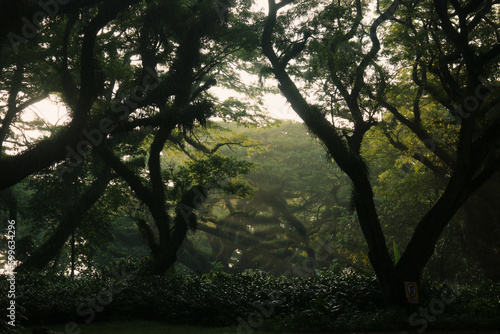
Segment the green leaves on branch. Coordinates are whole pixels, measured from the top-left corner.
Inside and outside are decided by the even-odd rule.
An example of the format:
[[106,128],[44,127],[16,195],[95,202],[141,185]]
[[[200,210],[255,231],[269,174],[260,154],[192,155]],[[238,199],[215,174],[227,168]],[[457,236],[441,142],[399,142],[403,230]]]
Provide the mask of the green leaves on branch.
[[249,162],[239,160],[234,157],[226,157],[219,155],[209,155],[200,159],[188,161],[185,165],[181,166],[176,174],[180,184],[194,184],[203,186],[209,189],[217,190],[221,190],[226,193],[244,197],[251,195],[254,189],[241,176],[246,174],[253,168],[253,164]]

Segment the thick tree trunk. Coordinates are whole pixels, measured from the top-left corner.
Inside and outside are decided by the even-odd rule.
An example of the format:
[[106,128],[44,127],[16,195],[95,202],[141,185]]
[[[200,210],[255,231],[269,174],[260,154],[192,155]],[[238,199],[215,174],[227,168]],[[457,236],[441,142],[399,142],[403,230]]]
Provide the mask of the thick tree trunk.
[[324,117],[319,110],[307,103],[291,79],[280,66],[268,39],[264,38],[263,45],[266,54],[273,64],[276,77],[280,83],[280,90],[287,99],[296,113],[300,116],[307,126],[325,145],[329,153],[334,159],[342,170],[350,177],[354,184],[354,201],[360,224],[369,249],[369,258],[382,288],[387,302],[399,304],[404,300],[404,290],[403,277],[396,269],[390,257],[381,228],[373,199],[373,194],[366,168],[360,156],[351,153],[334,128]]
[[386,303],[391,304],[400,304],[405,302],[404,280],[415,280],[405,276],[396,269],[388,251],[375,206],[371,186],[366,176],[354,181],[354,190],[353,197],[358,218],[363,234],[368,245],[368,256],[382,289]]
[[197,223],[197,216],[193,211],[201,205],[206,198],[207,194],[204,188],[200,186],[194,186],[185,193],[183,195],[175,210],[176,212],[173,229],[171,233],[160,233],[159,236],[160,240],[159,245],[159,250],[157,254],[153,259],[151,270],[151,274],[156,275],[163,275],[177,260],[177,253],[182,245],[187,235],[187,231],[190,229],[195,230]]
[[500,281],[500,259],[499,255],[500,249],[500,194],[498,190],[500,187],[500,169],[489,183],[480,188],[465,204],[463,208],[465,219],[463,230],[464,241],[485,272],[486,276],[493,280]]

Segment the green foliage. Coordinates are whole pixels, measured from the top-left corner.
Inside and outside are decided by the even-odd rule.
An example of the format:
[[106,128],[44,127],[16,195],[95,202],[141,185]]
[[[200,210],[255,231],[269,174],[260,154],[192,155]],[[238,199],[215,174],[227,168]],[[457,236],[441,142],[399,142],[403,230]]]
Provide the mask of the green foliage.
[[[256,304],[274,308],[273,317],[289,313],[298,309],[319,308],[344,312],[362,305],[361,299],[373,292],[369,300],[375,304],[379,295],[373,277],[346,271],[339,274],[327,273],[315,279],[292,279],[284,277],[274,277],[259,271],[246,271],[240,274],[230,274],[215,272],[209,275],[181,275],[174,273],[169,274],[164,277],[133,277],[135,269],[121,263],[115,268],[104,271],[96,276],[74,280],[53,276],[28,275],[18,278],[18,284],[22,284],[24,293],[18,298],[18,302],[26,307],[28,311],[28,324],[43,323],[54,323],[58,321],[73,320],[80,322],[85,320],[75,314],[77,307],[89,300],[94,300],[101,292],[101,297],[111,291],[121,291],[112,295],[112,301],[103,306],[102,312],[96,312],[97,320],[105,320],[114,318],[129,319],[153,319],[165,321],[169,323],[186,323],[215,326],[236,324],[237,317],[246,317],[255,310]],[[328,300],[327,305],[320,300]],[[80,307],[80,311],[88,309]]]
[[[337,166],[324,164],[325,151],[300,123],[270,121],[263,111],[262,97],[271,90],[263,84],[244,84],[239,71],[270,78],[273,73],[261,60],[259,45],[265,16],[251,11],[252,1],[237,0],[218,14],[222,19],[206,25],[219,1],[150,1],[145,1],[121,13],[98,34],[95,49],[95,86],[103,86],[95,94],[88,125],[110,115],[110,106],[135,92],[148,66],[159,70],[161,94],[140,101],[145,105],[124,119],[119,131],[109,136],[109,147],[113,147],[141,185],[150,186],[145,162],[154,134],[145,139],[142,131],[154,131],[177,118],[161,158],[163,182],[156,187],[166,192],[165,203],[155,203],[171,211],[189,188],[196,186],[206,187],[211,197],[201,215],[203,235],[189,236],[180,258],[192,257],[213,271],[205,275],[182,275],[174,272],[162,278],[135,277],[145,269],[144,261],[123,260],[102,269],[102,264],[126,254],[145,256],[134,223],[140,219],[142,236],[157,237],[156,230],[147,228],[154,217],[129,193],[128,185],[116,178],[100,201],[90,210],[74,234],[81,277],[74,282],[63,276],[26,276],[19,279],[27,291],[20,299],[27,304],[31,321],[71,318],[78,301],[89,297],[111,281],[113,266],[130,275],[118,283],[123,289],[98,317],[102,319],[131,316],[213,325],[228,324],[252,312],[256,303],[268,302],[276,306],[276,315],[285,315],[284,328],[347,330],[353,320],[362,327],[385,329],[385,319],[402,315],[393,310],[377,311],[379,292],[372,276],[347,269],[343,271],[324,270],[334,262],[366,269],[368,260],[365,243],[352,208],[349,183]],[[458,88],[467,80],[461,57],[449,52],[450,62],[446,63],[443,51],[457,51],[440,27],[428,0],[401,5],[395,21],[381,28],[385,62],[365,56],[370,47],[367,25],[352,10],[355,0],[330,1],[295,1],[278,17],[274,44],[281,59],[293,58],[286,68],[292,77],[311,93],[314,102],[345,142],[354,142],[353,123],[364,125],[362,155],[370,163],[375,200],[383,230],[392,247],[395,265],[421,216],[431,208],[442,193],[450,168],[427,148],[408,126],[408,121],[433,134],[433,143],[452,153],[457,144],[459,127],[438,97],[447,95],[442,83],[449,76]],[[20,106],[45,93],[60,97],[73,116],[77,99],[81,72],[83,31],[99,10],[91,8],[73,15],[45,20],[36,39],[23,46],[18,56],[2,54],[1,101]],[[94,179],[98,162],[89,156],[65,184],[58,181],[52,167],[28,179],[30,190],[18,189],[22,198],[19,212],[23,219],[19,243],[21,261],[50,236],[68,207]],[[449,253],[460,248],[460,229],[454,226],[446,230],[437,245],[431,268],[442,277],[468,271],[472,266],[465,256],[447,262]],[[38,118],[28,122],[18,116],[6,136],[11,145],[2,148],[2,155],[33,146],[23,135],[31,129],[56,135],[62,128],[48,125]],[[488,300],[485,286],[463,288],[464,305],[471,308],[469,323],[478,323],[482,313],[493,319],[499,295],[493,290]],[[489,44],[497,43],[498,10],[488,11],[470,33],[470,54],[482,54]],[[309,272],[313,279],[274,277],[258,271],[247,271],[235,276],[224,272],[258,267],[275,274],[290,273],[308,261],[317,263]],[[53,273],[62,274],[68,269],[68,243],[51,264]],[[216,85],[239,93],[220,102],[208,91]],[[180,53],[193,27],[199,39],[192,52]],[[184,87],[176,87],[179,73],[187,73],[192,80]],[[491,78],[498,78],[498,66],[494,62],[485,70]],[[388,100],[401,114],[390,113],[380,107]],[[193,99],[177,112],[183,95],[192,95]],[[425,79],[426,92],[417,87],[415,77]],[[148,128],[126,133],[128,127],[136,128],[138,124],[148,124]],[[440,77],[442,64],[450,65],[450,72]],[[365,17],[371,2],[360,2]],[[1,107],[0,116],[5,120],[8,105]],[[465,308],[455,305],[456,314],[466,314]],[[482,297],[477,303],[470,302],[474,293]],[[227,123],[206,122],[209,116]],[[380,1],[377,6],[387,6],[390,1]],[[1,218],[5,217],[8,208],[2,207]],[[183,72],[183,61],[190,65]],[[16,74],[21,79],[15,88]]]
[[[239,197],[228,194],[212,194],[201,217],[206,227],[201,230],[207,235],[209,247],[208,251],[205,243],[196,242],[196,249],[209,258],[209,262],[221,262],[230,270],[234,265],[247,269],[257,267],[276,274],[281,274],[291,267],[300,267],[301,263],[309,260],[318,261],[317,268],[330,267],[332,259],[340,256],[350,263],[358,261],[355,256],[348,260],[349,252],[357,252],[355,243],[350,242],[353,234],[361,231],[342,227],[349,224],[347,216],[352,215],[347,209],[350,187],[336,166],[329,166],[324,163],[325,153],[318,141],[312,138],[302,124],[289,121],[282,121],[267,127],[250,128],[229,124],[218,123],[216,129],[207,129],[207,133],[200,137],[200,141],[212,145],[211,141],[238,143],[221,147],[217,154],[226,158],[236,158],[253,166],[249,172],[239,176],[254,190],[251,197]],[[212,174],[201,170],[212,170],[212,163],[204,156],[196,160],[187,162],[172,170],[182,170],[187,174],[186,166],[198,166],[198,160],[203,165],[195,168],[207,180],[212,179]],[[346,242],[338,242],[342,237]],[[329,250],[324,249],[325,243]],[[342,214],[347,218],[342,220]]]
[[220,189],[228,194],[232,194],[244,197],[250,195],[252,190],[248,184],[237,176],[246,174],[251,170],[253,165],[251,162],[241,161],[234,157],[226,157],[218,155],[209,155],[199,159],[189,161],[184,165],[180,167],[176,174],[175,184],[183,187],[187,184],[200,185],[209,189]]
[[[438,199],[444,188],[443,181],[430,170],[411,156],[415,150],[420,150],[420,148],[409,145],[410,151],[402,152],[392,146],[384,132],[387,125],[383,125],[370,130],[363,144],[362,155],[368,161],[372,161],[371,168],[371,173],[374,193],[382,228],[387,239],[387,246],[392,252],[395,260],[399,251],[404,250],[414,231],[416,224]],[[436,250],[428,265],[426,272],[442,279],[452,279],[457,276],[464,278],[481,275],[476,262],[471,258],[469,250],[464,246],[462,230],[463,222],[463,214],[459,212],[451,222],[449,228],[445,229],[436,246]],[[397,134],[399,140],[414,143],[419,143],[404,127],[398,127],[392,130]],[[438,138],[443,144],[448,145],[446,137]],[[396,242],[397,249],[393,246]]]
[[[226,334],[235,331],[235,328],[231,327],[217,328],[196,326],[184,325],[167,325],[164,323],[159,321],[129,320],[125,320],[121,321],[111,321],[103,323],[98,323],[82,324],[79,327],[83,333],[104,334],[132,334],[141,333],[158,334],[171,333],[194,334]],[[65,325],[51,326],[51,330],[63,332],[65,331]],[[22,331],[21,334],[32,334],[31,330]],[[264,334],[271,334],[269,333],[261,333]]]
[[[373,275],[351,269],[331,269],[314,278],[300,278],[276,277],[257,270],[247,270],[239,274],[213,272],[208,275],[180,274],[173,271],[162,277],[155,276],[145,277],[135,275],[138,262],[127,260],[109,268],[93,277],[88,277],[75,280],[53,276],[28,275],[18,278],[18,284],[23,285],[23,292],[17,302],[25,307],[27,319],[23,324],[28,325],[40,323],[48,324],[72,321],[83,323],[88,317],[89,305],[99,305],[101,311],[95,313],[97,321],[124,319],[141,319],[156,320],[171,324],[185,324],[209,326],[221,326],[238,325],[238,318],[245,320],[253,313],[262,309],[267,310],[266,320],[261,329],[287,330],[291,332],[332,331],[400,330],[409,328],[408,315],[405,309],[385,308],[381,306],[381,292]],[[431,324],[434,329],[472,328],[477,329],[493,329],[499,323],[496,315],[500,310],[498,283],[492,282],[444,285],[431,280],[422,285],[422,306],[426,307],[434,298],[441,298],[444,289],[453,289],[446,291],[446,296],[456,296],[456,300],[446,306],[445,311]],[[79,306],[80,316],[76,313]]]
[[398,246],[395,240],[393,240],[393,245],[394,259],[394,263],[396,266],[401,256],[399,250]]

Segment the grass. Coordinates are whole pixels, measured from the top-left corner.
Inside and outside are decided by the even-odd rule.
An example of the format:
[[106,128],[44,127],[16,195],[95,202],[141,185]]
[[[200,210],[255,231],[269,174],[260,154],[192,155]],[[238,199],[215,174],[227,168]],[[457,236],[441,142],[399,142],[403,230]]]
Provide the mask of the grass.
[[[178,334],[234,334],[241,333],[236,326],[220,328],[212,328],[188,326],[173,326],[167,325],[161,322],[138,320],[140,321],[123,321],[85,324],[79,325],[79,327],[72,332],[68,331],[68,333],[81,334],[133,334],[145,333],[152,334]],[[65,333],[64,325],[56,325],[48,327],[52,330]],[[31,327],[21,331],[21,334],[31,334]],[[269,332],[259,332],[259,334],[269,334]],[[81,328],[81,332],[77,330]]]

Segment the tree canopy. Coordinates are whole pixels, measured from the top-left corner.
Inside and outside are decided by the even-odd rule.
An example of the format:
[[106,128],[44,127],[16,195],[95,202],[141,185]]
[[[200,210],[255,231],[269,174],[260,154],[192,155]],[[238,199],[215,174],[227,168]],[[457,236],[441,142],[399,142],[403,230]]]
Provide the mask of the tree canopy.
[[[468,245],[491,277],[498,277],[496,257],[499,243],[485,231],[498,231],[498,212],[492,184],[498,183],[500,160],[499,74],[500,36],[498,32],[500,3],[494,0],[405,0],[385,1],[351,0],[334,1],[268,0],[268,13],[256,11],[251,0],[100,1],[78,0],[50,5],[29,1],[4,1],[0,29],[0,172],[2,215],[16,221],[24,237],[18,272],[49,270],[65,273],[96,269],[99,262],[132,254],[149,258],[142,274],[163,274],[178,261],[194,270],[206,271],[215,266],[230,270],[259,267],[276,274],[312,275],[334,264],[373,268],[388,303],[398,304],[405,301],[403,282],[420,282],[425,268],[438,268],[450,248]],[[273,120],[266,112],[263,95],[280,91],[303,124]],[[25,117],[30,107],[49,98],[67,110],[67,118],[57,124]],[[215,88],[224,88],[232,96],[222,99]],[[466,260],[454,263],[455,269],[471,266]],[[483,198],[481,214],[473,210]]]

